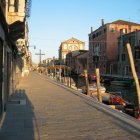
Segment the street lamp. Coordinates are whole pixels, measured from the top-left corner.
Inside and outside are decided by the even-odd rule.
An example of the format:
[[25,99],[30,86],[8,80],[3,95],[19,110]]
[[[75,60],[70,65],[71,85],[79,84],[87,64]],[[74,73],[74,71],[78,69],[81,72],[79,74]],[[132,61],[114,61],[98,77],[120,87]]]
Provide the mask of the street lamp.
[[28,54],[28,59],[30,67],[32,66],[32,55],[30,51],[29,50],[30,47],[34,47],[32,48],[36,49],[36,46],[34,45],[28,45],[27,48],[28,52],[29,56]]
[[36,49],[36,46],[35,45],[26,46],[29,48],[30,47],[34,47],[32,48]]

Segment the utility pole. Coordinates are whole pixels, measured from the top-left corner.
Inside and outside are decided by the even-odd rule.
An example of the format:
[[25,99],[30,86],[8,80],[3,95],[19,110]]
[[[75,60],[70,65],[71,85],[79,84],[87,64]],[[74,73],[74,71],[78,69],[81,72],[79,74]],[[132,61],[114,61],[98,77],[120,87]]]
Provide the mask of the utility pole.
[[46,55],[41,53],[41,48],[38,54],[37,52],[35,55],[39,55],[39,61],[41,65],[41,56],[44,55]]

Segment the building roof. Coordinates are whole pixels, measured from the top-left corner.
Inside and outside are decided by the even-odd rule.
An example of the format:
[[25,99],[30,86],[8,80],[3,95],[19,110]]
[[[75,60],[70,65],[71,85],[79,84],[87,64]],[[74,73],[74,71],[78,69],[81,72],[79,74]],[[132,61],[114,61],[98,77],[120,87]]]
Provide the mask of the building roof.
[[116,24],[125,25],[129,25],[140,26],[140,24],[132,22],[121,20],[117,20],[111,23],[112,24]]
[[75,50],[77,51],[73,51],[69,53],[68,54],[68,55],[71,54],[73,58],[74,57],[88,52],[88,50]]
[[89,53],[89,52],[87,49],[86,51],[84,51],[81,53],[77,55],[77,57],[80,56],[87,54],[85,53]]
[[110,23],[107,23],[102,26],[101,26],[95,30],[88,34],[90,35],[94,33],[100,29],[106,26],[106,25],[113,24],[127,25],[133,26],[131,25],[136,26],[140,26],[140,24],[136,23],[123,20],[119,20],[121,19],[114,21]]
[[80,43],[84,43],[84,42],[77,39],[73,37],[61,43],[62,44],[63,43],[67,43],[73,41],[79,42]]

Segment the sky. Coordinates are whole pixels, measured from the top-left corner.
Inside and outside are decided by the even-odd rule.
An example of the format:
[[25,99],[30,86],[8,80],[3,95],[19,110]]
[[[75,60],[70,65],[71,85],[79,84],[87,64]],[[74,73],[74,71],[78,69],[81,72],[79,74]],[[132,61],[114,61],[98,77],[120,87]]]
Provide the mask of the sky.
[[[95,30],[101,26],[101,19],[104,19],[105,24],[112,22],[119,19],[128,21],[138,23],[140,24],[140,0],[32,0],[31,12],[31,16],[28,20],[29,26],[29,48],[32,54],[33,62],[38,63],[39,61],[39,56],[34,54],[39,53],[40,48],[43,54],[41,59],[51,58],[54,57],[58,57],[58,50],[61,42],[65,41],[73,37],[85,42],[86,46],[86,49],[88,49],[88,35],[91,31],[91,26]],[[37,46],[35,50],[33,46]]]

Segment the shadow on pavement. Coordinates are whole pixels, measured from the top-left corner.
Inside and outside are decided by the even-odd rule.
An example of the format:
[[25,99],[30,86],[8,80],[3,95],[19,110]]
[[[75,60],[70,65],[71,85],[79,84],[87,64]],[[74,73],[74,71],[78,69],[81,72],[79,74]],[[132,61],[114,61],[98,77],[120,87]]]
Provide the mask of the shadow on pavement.
[[25,90],[23,89],[19,89],[21,90],[17,90],[14,94],[10,96],[6,106],[6,111],[4,114],[4,116],[0,124],[0,140],[35,140],[35,139],[39,140],[39,132],[34,113],[34,108],[32,105],[32,104],[26,95],[27,94]]

